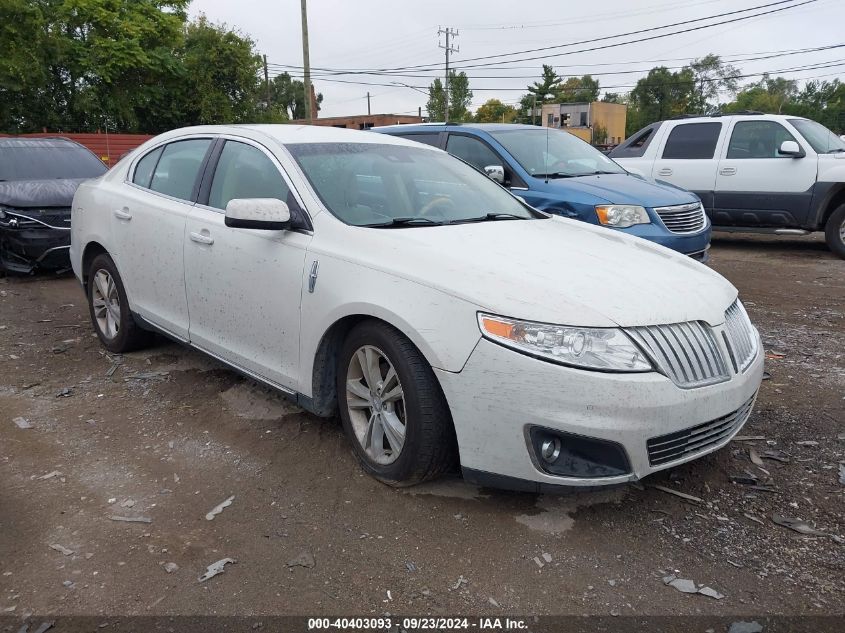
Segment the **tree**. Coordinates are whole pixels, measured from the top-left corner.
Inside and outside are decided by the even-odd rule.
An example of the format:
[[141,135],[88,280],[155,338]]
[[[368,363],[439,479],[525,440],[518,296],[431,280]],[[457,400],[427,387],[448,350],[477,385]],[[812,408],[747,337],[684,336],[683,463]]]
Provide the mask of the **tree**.
[[718,96],[720,90],[727,90],[732,93],[736,93],[738,86],[738,78],[741,74],[739,70],[730,64],[724,63],[718,55],[708,54],[702,58],[694,60],[689,66],[694,78],[694,94],[690,104],[693,109],[699,112],[706,113],[716,109],[710,102]]
[[780,77],[772,78],[764,74],[760,81],[748,85],[738,92],[734,101],[724,105],[721,109],[726,112],[735,112],[747,110],[758,111],[769,113],[781,113],[784,109],[798,94],[797,82]]
[[476,112],[475,121],[481,123],[489,123],[493,122],[500,123],[512,123],[517,115],[517,110],[512,106],[503,104],[499,99],[490,99],[480,106]]
[[[286,120],[305,119],[307,115],[305,100],[304,82],[293,78],[286,71],[271,80],[271,105],[274,110],[278,108]],[[316,93],[317,110],[319,111],[324,96],[320,93]]]
[[592,102],[598,99],[600,88],[598,80],[593,79],[590,75],[584,75],[582,78],[572,77],[566,80],[558,89],[555,96],[558,103],[575,103]]
[[[527,88],[529,95],[535,97],[538,105],[539,105],[556,96],[560,91],[562,84],[562,79],[554,70],[552,66],[544,64],[540,82],[535,82]],[[547,96],[552,94],[552,98]]]
[[[469,106],[472,100],[473,94],[469,86],[468,78],[464,72],[457,73],[452,70],[449,74],[449,100],[448,117],[450,121],[460,122],[470,120]],[[431,121],[444,121],[446,117],[446,98],[443,83],[440,78],[436,78],[429,88],[429,98],[426,107]]]
[[674,73],[662,66],[651,69],[646,77],[639,80],[629,96],[629,106],[627,122],[627,133],[630,134],[650,123],[688,112],[694,100],[694,76],[692,70],[688,67]]

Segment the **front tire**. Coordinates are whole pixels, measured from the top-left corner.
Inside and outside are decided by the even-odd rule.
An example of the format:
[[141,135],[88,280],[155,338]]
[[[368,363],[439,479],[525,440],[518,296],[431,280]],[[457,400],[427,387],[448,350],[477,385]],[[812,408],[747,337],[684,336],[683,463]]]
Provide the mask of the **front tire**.
[[89,310],[94,328],[103,346],[112,353],[123,353],[143,348],[152,343],[153,334],[142,329],[135,323],[131,313],[122,280],[111,257],[104,253],[94,258],[88,270],[87,291]]
[[410,486],[436,477],[454,468],[457,452],[453,426],[448,406],[432,369],[417,348],[396,329],[375,321],[366,321],[354,327],[345,340],[338,358],[337,379],[338,402],[343,427],[364,470],[384,483],[394,486]]
[[825,234],[826,242],[831,251],[839,257],[845,259],[845,204],[838,207],[829,217],[825,226]]

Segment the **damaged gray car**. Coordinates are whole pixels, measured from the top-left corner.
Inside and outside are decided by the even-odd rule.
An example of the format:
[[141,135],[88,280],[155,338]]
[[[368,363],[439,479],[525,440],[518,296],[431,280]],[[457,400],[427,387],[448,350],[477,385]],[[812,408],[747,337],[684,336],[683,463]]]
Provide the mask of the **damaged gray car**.
[[82,145],[63,138],[33,138],[9,137],[0,139],[0,272],[24,274],[31,273],[38,269],[61,270],[70,268],[68,253],[70,239],[71,203],[77,188],[84,180],[97,177],[106,172],[107,168],[94,154]]

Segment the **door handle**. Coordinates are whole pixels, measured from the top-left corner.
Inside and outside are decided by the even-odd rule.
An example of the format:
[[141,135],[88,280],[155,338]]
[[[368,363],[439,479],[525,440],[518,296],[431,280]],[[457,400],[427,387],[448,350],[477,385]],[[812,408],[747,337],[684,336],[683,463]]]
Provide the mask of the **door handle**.
[[724,176],[728,176],[733,175],[737,173],[737,169],[734,167],[724,167],[719,170],[719,174]]
[[113,215],[118,219],[126,221],[130,221],[132,218],[132,214],[128,210],[124,208],[125,209],[117,209],[113,211]]
[[190,239],[195,242],[206,245],[210,245],[214,244],[214,239],[209,235],[205,235],[201,233],[191,232],[190,235]]
[[668,176],[672,175],[673,171],[671,168],[662,168],[658,170],[658,175],[663,176]]

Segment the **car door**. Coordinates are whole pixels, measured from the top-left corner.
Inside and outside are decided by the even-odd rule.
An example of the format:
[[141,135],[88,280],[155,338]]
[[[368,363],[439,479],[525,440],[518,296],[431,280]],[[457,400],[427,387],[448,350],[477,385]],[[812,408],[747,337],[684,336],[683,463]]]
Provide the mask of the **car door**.
[[[817,175],[817,158],[800,137],[792,133],[779,121],[736,118],[733,123],[724,156],[719,162],[713,218],[714,225],[720,226],[791,227],[803,226],[809,211]],[[783,141],[795,141],[803,150],[803,156],[781,155],[779,150]]]
[[656,180],[665,181],[696,193],[701,199],[708,211],[712,208],[714,187],[716,182],[717,160],[717,150],[723,135],[723,124],[719,121],[676,123],[668,132],[652,168],[651,177]]
[[[226,138],[210,160],[197,205],[190,213],[184,231],[185,280],[190,321],[190,339],[192,344],[249,372],[283,387],[296,385],[299,362],[300,305],[306,247],[310,240],[304,208],[289,184],[277,159],[265,148],[249,140]],[[292,218],[292,230],[259,230],[226,227],[224,212],[229,200],[243,198],[277,198],[289,204]]]
[[129,171],[130,177],[118,198],[113,200],[111,221],[115,260],[136,313],[151,323],[180,339],[187,340],[189,324],[183,265],[183,239],[186,220],[196,198],[199,185],[199,176],[212,144],[212,138],[189,138],[170,142],[153,149],[142,156]]

